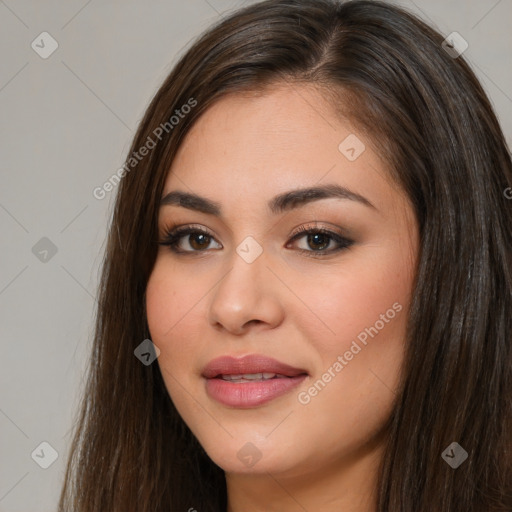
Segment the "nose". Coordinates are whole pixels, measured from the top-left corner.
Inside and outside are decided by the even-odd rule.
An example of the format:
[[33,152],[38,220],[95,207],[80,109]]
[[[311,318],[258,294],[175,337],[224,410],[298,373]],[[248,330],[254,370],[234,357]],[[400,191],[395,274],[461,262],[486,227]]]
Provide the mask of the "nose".
[[260,256],[250,263],[245,260],[233,250],[233,256],[230,261],[229,270],[225,271],[218,284],[210,295],[209,314],[210,325],[217,329],[222,329],[236,335],[242,335],[257,324],[263,329],[276,327],[283,321],[284,315],[283,303],[280,295],[283,291],[283,286],[269,268],[269,262],[264,251]]

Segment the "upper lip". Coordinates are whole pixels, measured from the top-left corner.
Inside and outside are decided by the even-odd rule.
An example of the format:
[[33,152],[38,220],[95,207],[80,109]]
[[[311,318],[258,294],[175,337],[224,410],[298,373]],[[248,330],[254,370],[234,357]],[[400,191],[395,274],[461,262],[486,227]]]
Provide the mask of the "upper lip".
[[253,354],[237,358],[230,356],[224,356],[213,359],[203,368],[202,376],[206,378],[214,378],[223,375],[236,375],[262,373],[273,373],[291,377],[308,373],[304,369],[293,367],[277,360],[263,355]]

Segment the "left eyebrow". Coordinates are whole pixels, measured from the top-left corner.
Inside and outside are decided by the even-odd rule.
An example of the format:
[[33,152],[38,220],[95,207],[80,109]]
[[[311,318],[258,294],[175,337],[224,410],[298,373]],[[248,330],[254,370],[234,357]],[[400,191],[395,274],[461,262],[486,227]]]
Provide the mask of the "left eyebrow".
[[[344,187],[336,184],[329,184],[327,185],[297,189],[280,194],[271,199],[268,203],[268,207],[273,214],[279,214],[303,206],[308,203],[319,200],[329,198],[335,198],[354,201],[358,202],[377,211],[377,209],[367,198]],[[171,205],[175,205],[204,213],[218,216],[222,215],[221,205],[217,202],[195,194],[179,191],[172,191],[167,194],[161,199],[160,206]]]

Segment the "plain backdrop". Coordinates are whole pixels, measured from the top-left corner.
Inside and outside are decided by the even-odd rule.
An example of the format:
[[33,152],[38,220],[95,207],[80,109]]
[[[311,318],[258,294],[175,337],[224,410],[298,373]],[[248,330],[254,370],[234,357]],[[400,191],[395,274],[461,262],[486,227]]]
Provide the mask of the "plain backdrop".
[[[138,1],[92,0],[52,1],[0,0],[0,144],[0,232],[0,349],[0,512],[39,512],[56,510],[69,446],[72,424],[79,402],[91,342],[98,275],[115,191],[102,200],[95,199],[92,190],[105,182],[123,164],[138,123],[146,106],[174,63],[199,33],[232,9],[252,2],[229,0]],[[498,114],[510,147],[512,140],[512,39],[510,25],[512,6],[511,0],[404,0],[400,2],[446,35],[456,30],[470,44],[464,55],[480,78]],[[40,56],[52,49],[52,44],[59,46],[47,59]],[[41,468],[58,456],[47,469]]]

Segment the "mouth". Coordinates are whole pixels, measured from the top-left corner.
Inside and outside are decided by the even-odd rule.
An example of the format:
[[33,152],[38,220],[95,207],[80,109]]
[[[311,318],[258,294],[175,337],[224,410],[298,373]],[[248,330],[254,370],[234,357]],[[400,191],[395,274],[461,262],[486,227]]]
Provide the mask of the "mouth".
[[224,405],[237,408],[253,408],[264,404],[289,392],[305,380],[309,375],[306,370],[294,367],[268,357],[260,355],[250,355],[242,358],[235,358],[228,356],[215,359],[208,364],[203,370],[202,375],[205,379],[206,392],[210,398]]
[[265,381],[273,379],[286,378],[292,378],[289,376],[273,373],[263,372],[265,373],[237,374],[239,375],[227,374],[228,375],[222,374],[214,378],[220,378],[227,381],[235,383],[242,383],[260,381]]

